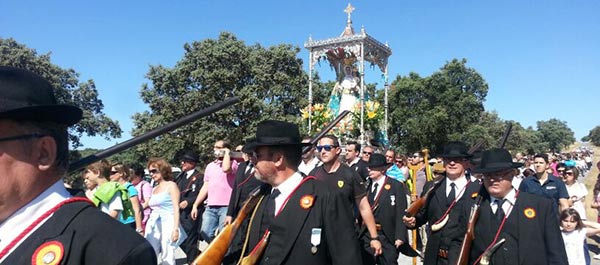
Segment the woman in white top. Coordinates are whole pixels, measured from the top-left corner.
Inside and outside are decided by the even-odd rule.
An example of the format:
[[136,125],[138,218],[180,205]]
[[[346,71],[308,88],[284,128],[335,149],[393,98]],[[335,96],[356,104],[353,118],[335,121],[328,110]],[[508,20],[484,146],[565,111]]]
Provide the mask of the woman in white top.
[[577,210],[582,219],[582,220],[586,220],[586,212],[584,203],[585,201],[585,197],[588,193],[588,191],[584,184],[576,181],[579,175],[579,171],[575,168],[566,167],[564,172],[563,179],[565,183],[569,196],[569,203],[573,209]]
[[148,163],[148,169],[152,178],[157,185],[153,189],[152,194],[148,202],[149,206],[152,210],[146,226],[145,237],[153,247],[156,253],[158,260],[158,264],[164,264],[175,265],[175,251],[181,243],[187,236],[180,226],[179,220],[179,209],[180,191],[176,183],[172,181],[171,166],[163,159],[151,159]]

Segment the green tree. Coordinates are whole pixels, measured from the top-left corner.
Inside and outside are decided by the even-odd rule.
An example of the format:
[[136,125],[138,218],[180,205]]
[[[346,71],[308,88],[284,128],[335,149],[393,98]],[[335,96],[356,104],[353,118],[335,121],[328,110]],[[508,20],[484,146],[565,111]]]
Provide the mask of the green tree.
[[600,126],[596,126],[591,130],[590,131],[587,137],[594,145],[599,146],[600,146]]
[[[132,134],[137,135],[177,119],[194,111],[204,108],[233,96],[239,96],[242,100],[237,104],[136,147],[136,152],[145,156],[161,156],[168,159],[174,157],[177,151],[186,148],[196,149],[202,154],[210,154],[215,140],[225,139],[237,144],[252,136],[258,123],[266,119],[279,119],[296,122],[300,122],[300,109],[308,104],[307,94],[308,78],[302,67],[302,62],[297,56],[300,48],[285,44],[265,48],[258,44],[248,46],[230,33],[221,33],[218,38],[192,42],[184,45],[184,56],[172,69],[159,65],[151,67],[146,76],[152,84],[144,84],[141,91],[142,100],[149,105],[150,111],[134,114],[135,129]],[[203,157],[206,162],[210,157]]]
[[88,80],[84,82],[80,82],[78,78],[79,74],[73,69],[64,69],[52,63],[50,53],[40,55],[35,50],[18,43],[12,38],[4,39],[0,38],[0,65],[16,67],[29,70],[42,76],[48,80],[53,85],[58,102],[78,106],[83,110],[83,119],[69,130],[69,138],[73,147],[81,146],[80,141],[80,137],[84,135],[91,136],[103,136],[107,139],[120,137],[122,132],[118,122],[111,119],[105,115],[102,111],[104,107],[102,102],[98,97],[98,91],[93,80]]
[[537,121],[537,129],[541,136],[542,141],[548,143],[548,148],[553,152],[558,152],[569,145],[575,142],[574,132],[568,127],[566,121],[561,121],[555,118],[553,118],[547,121]]
[[424,78],[415,73],[411,73],[405,77],[399,76],[392,82],[389,98],[390,127],[389,132],[396,141],[391,144],[407,150],[418,150],[428,146],[434,154],[440,152],[446,142],[457,134],[463,134],[469,127],[478,122],[484,109],[483,105],[488,89],[488,85],[479,73],[475,69],[466,67],[466,59],[459,60],[455,59],[444,65],[441,69],[430,76]]

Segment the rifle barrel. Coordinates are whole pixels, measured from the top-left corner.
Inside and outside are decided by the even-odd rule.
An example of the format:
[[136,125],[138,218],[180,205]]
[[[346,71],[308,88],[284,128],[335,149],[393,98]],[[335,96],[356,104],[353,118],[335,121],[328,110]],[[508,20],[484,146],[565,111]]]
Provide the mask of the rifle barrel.
[[212,105],[204,109],[197,111],[178,120],[172,122],[162,127],[157,128],[142,135],[133,138],[121,143],[108,148],[95,154],[86,157],[74,162],[69,165],[69,174],[87,165],[95,162],[127,149],[134,146],[163,134],[195,121],[239,102],[239,97],[233,97]]
[[313,145],[317,143],[319,139],[325,135],[351,111],[346,110],[341,113],[330,123],[320,132],[309,141],[311,145],[303,147],[302,152],[303,154],[307,152],[311,149]]

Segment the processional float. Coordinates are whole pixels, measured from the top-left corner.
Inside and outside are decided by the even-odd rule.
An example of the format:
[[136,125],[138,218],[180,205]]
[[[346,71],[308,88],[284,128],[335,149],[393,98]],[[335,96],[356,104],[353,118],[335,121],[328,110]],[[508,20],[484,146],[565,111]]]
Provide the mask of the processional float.
[[[321,128],[313,128],[312,121],[315,117],[313,115],[313,77],[316,73],[314,65],[326,60],[335,72],[337,81],[332,93],[328,106],[332,111],[333,117],[345,110],[349,110],[355,115],[360,115],[360,131],[359,142],[363,145],[375,135],[367,137],[365,129],[365,119],[367,114],[365,108],[367,102],[365,87],[365,62],[369,62],[372,66],[376,66],[382,73],[385,93],[383,130],[382,137],[387,140],[388,114],[388,59],[392,52],[388,45],[380,42],[366,33],[364,26],[357,35],[352,25],[351,15],[354,10],[353,6],[349,4],[344,11],[347,15],[346,25],[340,36],[323,40],[314,40],[310,36],[304,47],[309,50],[309,86],[308,97],[309,101],[308,112],[308,131],[312,132]],[[353,110],[358,104],[361,109]],[[352,119],[349,115],[348,119]]]

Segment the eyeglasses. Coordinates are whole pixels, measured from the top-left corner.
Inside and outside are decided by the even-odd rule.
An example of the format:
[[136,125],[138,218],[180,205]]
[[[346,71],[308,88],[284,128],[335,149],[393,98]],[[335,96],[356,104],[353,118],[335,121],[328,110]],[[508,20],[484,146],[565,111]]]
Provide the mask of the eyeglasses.
[[242,149],[236,149],[235,152],[242,152]]
[[317,151],[321,152],[324,148],[325,150],[326,151],[331,151],[332,148],[335,148],[339,146],[337,145],[317,145],[316,147]]
[[417,158],[421,156],[418,155],[413,155],[412,158]]
[[158,171],[157,169],[150,169],[149,172],[152,176],[153,175],[159,172]]
[[560,174],[564,174],[565,172],[565,170],[558,170],[556,171]]
[[565,175],[568,175],[571,176],[575,174],[572,172],[564,172]]
[[110,172],[112,176],[113,175],[119,173],[118,171],[112,171]]
[[485,178],[492,179],[503,179],[513,175],[511,174],[515,173],[511,170],[507,170],[507,171],[496,172],[490,173],[485,173],[483,174]]
[[399,163],[403,163],[403,161],[401,160],[397,160],[394,162]]
[[40,138],[45,136],[46,135],[35,133],[31,134],[21,135],[14,136],[11,136],[3,138],[0,138],[0,142],[9,141],[21,140],[35,138]]
[[369,156],[374,153],[372,152],[367,152],[363,151],[362,153],[363,155],[367,155]]

